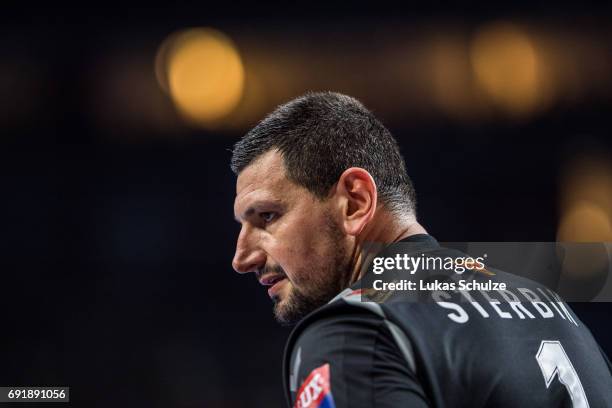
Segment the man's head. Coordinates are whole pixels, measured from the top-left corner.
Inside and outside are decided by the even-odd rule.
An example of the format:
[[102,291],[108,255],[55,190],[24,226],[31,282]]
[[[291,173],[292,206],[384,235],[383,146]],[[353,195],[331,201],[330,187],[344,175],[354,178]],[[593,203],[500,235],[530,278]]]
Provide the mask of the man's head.
[[359,102],[347,96],[334,93],[311,93],[282,105],[262,121],[234,146],[231,167],[238,176],[234,214],[242,226],[232,266],[240,273],[255,272],[259,281],[270,287],[269,293],[275,303],[275,315],[282,323],[292,323],[326,302],[351,283],[358,239],[368,227],[377,212],[384,211],[399,217],[414,217],[415,209],[414,191],[396,142],[386,128]]

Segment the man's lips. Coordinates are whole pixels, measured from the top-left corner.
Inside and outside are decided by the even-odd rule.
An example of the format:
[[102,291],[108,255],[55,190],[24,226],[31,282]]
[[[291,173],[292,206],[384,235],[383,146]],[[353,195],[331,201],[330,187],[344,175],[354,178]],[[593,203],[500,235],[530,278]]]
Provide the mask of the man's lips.
[[262,285],[267,286],[271,286],[275,284],[277,281],[287,278],[283,275],[270,275],[266,276],[263,276],[259,281]]
[[259,280],[261,284],[265,286],[269,286],[268,293],[270,297],[273,297],[278,291],[283,284],[283,282],[287,279],[285,275],[272,275],[268,276],[264,276]]
[[276,280],[272,286],[268,289],[268,295],[271,297],[275,296],[280,289],[280,287],[285,284],[283,283],[287,280],[286,279],[285,277],[281,277],[280,279]]

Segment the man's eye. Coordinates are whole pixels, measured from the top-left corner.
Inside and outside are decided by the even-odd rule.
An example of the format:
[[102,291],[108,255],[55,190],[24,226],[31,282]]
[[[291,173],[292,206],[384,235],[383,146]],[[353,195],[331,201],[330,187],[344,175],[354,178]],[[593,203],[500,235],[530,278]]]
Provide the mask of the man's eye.
[[260,216],[263,221],[267,223],[271,222],[274,219],[276,214],[272,212],[262,212],[261,214],[260,212]]

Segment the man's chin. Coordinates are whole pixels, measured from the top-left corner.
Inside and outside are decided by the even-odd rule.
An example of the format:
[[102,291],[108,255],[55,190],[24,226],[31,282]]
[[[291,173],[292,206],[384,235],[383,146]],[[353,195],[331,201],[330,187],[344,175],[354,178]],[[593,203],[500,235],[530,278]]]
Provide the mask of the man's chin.
[[293,290],[292,292],[282,297],[279,296],[272,298],[274,305],[274,314],[278,323],[284,326],[291,326],[296,324],[313,311],[327,302],[327,299],[312,299],[305,296],[300,292]]
[[276,297],[272,299],[274,303],[273,310],[274,316],[277,322],[283,326],[292,326],[296,324],[304,316],[297,316],[292,309],[291,304],[288,305],[288,298],[281,299]]

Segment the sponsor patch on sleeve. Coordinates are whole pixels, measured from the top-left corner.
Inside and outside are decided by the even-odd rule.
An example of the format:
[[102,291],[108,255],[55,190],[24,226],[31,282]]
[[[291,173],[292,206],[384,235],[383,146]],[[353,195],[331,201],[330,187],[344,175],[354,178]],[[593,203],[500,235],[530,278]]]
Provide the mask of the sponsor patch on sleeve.
[[331,390],[330,375],[330,371],[329,364],[326,363],[311,372],[301,386],[297,394],[294,408],[335,408],[335,406]]

